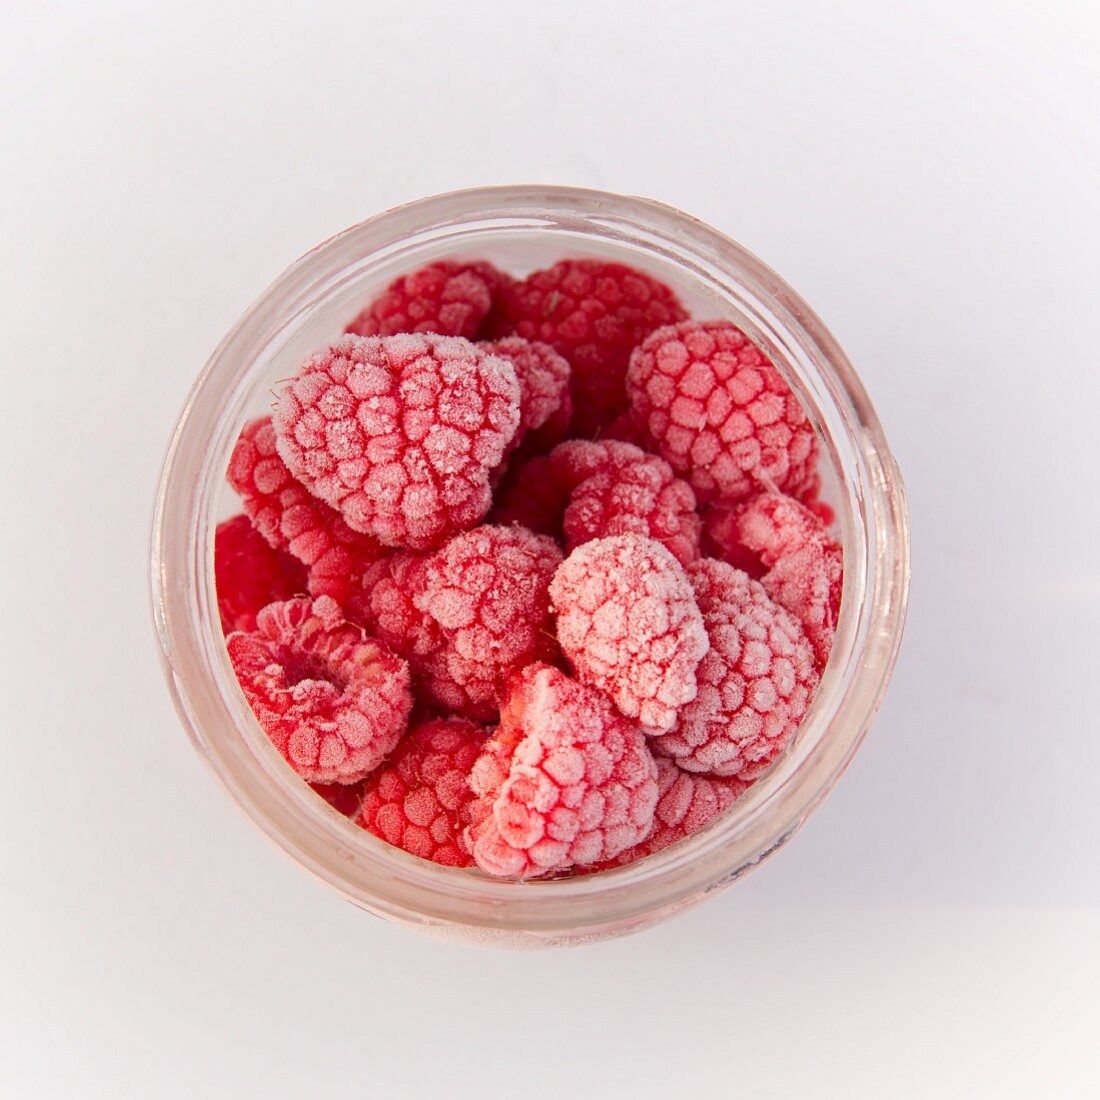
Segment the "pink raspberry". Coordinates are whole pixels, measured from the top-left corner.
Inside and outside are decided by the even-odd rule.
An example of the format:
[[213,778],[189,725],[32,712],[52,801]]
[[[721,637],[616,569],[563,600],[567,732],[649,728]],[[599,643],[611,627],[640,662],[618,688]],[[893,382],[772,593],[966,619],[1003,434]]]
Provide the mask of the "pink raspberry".
[[626,383],[633,409],[641,417],[658,453],[692,484],[701,503],[738,501],[769,485],[795,495],[808,488],[815,478],[816,438],[804,410],[782,377],[744,333],[730,322],[687,322],[652,333],[632,355]]
[[239,630],[249,631],[255,628],[256,613],[270,602],[282,601],[306,590],[306,573],[301,563],[291,555],[275,549],[257,532],[246,515],[239,515],[218,525],[214,542],[214,568],[219,610],[223,632],[227,634]]
[[703,828],[729,808],[751,784],[739,779],[700,775],[684,771],[671,759],[658,756],[656,760],[659,792],[653,831],[640,843],[620,854],[609,866],[624,865],[667,848]]
[[408,666],[378,642],[365,636],[361,629],[345,621],[337,603],[328,596],[313,601],[303,597],[269,605],[259,612],[255,632],[231,634],[227,640],[228,653],[242,690],[264,731],[298,774],[311,783],[353,783],[371,772],[394,747],[405,730],[413,701]]
[[279,395],[274,416],[279,451],[291,471],[316,495],[339,511],[352,529],[376,536],[384,545],[422,549],[441,543],[449,534],[475,526],[491,504],[489,481],[519,425],[519,388],[511,362],[488,354],[462,338],[426,334],[383,337],[347,336],[309,360]]
[[557,656],[547,589],[563,556],[552,540],[518,527],[485,526],[453,537],[436,552],[411,561],[398,554],[389,577],[378,582],[372,594],[372,610],[379,636],[409,660],[418,684],[430,703],[467,717],[485,721],[495,720],[506,684],[514,672],[533,661]]
[[664,542],[682,562],[698,557],[700,523],[695,513],[695,498],[690,486],[675,476],[667,462],[630,444],[617,441],[593,441],[572,440],[558,445],[549,455],[533,458],[521,467],[499,495],[493,518],[499,524],[519,523],[534,530],[564,538],[570,550],[590,539],[624,533],[637,533]]
[[681,709],[670,731],[652,740],[654,751],[672,757],[683,770],[750,780],[757,778],[787,743],[808,710],[819,681],[813,651],[798,622],[787,611],[773,603],[760,583],[726,563],[706,558],[688,569],[711,646],[698,668],[698,695]]
[[591,259],[566,259],[502,290],[498,309],[486,325],[493,331],[545,342],[571,362],[575,433],[580,436],[591,436],[625,409],[627,403],[623,383],[630,352],[653,330],[688,317],[672,290],[652,277],[624,265]]
[[376,540],[352,530],[335,510],[313,496],[291,473],[277,451],[275,432],[269,416],[248,423],[241,433],[230,459],[227,475],[230,484],[242,498],[245,511],[256,528],[272,547],[288,552],[309,568],[308,589],[314,597],[326,595],[344,603],[356,586],[358,578],[386,552]]
[[555,574],[549,591],[557,618],[558,642],[580,681],[607,694],[624,715],[638,720],[648,731],[665,732],[675,724],[677,709],[696,697],[696,670],[709,646],[703,620],[685,570],[665,547],[651,539],[624,535],[590,541],[572,552]]
[[363,336],[388,336],[403,333],[430,333],[474,339],[491,307],[497,289],[513,281],[486,262],[457,263],[450,261],[438,261],[397,279],[347,326],[346,333]]
[[326,783],[310,783],[312,790],[322,798],[339,813],[346,817],[353,818],[358,815],[364,794],[364,782],[360,781],[352,784]]
[[464,867],[474,864],[460,837],[473,796],[468,777],[487,739],[484,727],[456,718],[430,720],[413,727],[401,742],[391,759],[368,780],[357,823],[373,834],[415,856],[447,866]]
[[522,447],[529,454],[543,453],[567,436],[572,413],[572,406],[569,394],[570,368],[567,361],[547,345],[513,336],[494,341],[482,341],[477,345],[488,354],[506,359],[513,364],[520,391],[520,416],[519,427],[506,455]]
[[734,513],[738,538],[741,546],[758,557],[766,571],[762,577],[762,584],[774,601],[789,611],[800,621],[822,667],[828,659],[836,633],[843,580],[843,554],[839,543],[830,536],[819,516],[797,501],[779,494],[766,493],[744,504]]
[[479,868],[493,876],[533,877],[611,859],[643,839],[652,827],[657,794],[656,765],[639,728],[616,713],[606,698],[547,665],[534,664],[516,676],[502,710],[500,726],[473,767],[469,781],[476,797],[470,808],[471,823],[464,836]]

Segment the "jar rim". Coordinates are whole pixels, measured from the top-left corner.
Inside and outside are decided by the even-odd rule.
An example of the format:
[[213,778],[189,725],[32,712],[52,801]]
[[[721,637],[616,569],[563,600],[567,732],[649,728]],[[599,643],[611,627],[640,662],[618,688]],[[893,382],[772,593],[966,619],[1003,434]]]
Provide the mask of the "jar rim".
[[[835,784],[867,733],[889,681],[903,630],[909,580],[909,538],[904,486],[873,407],[855,371],[823,322],[784,280],[743,247],[689,215],[654,200],[568,187],[525,185],[479,188],[441,194],[393,208],[330,237],[291,265],[247,310],[210,357],[187,397],[166,454],[159,480],[150,547],[150,579],[154,621],[165,674],[177,709],[191,740],[247,816],[287,854],[345,896],[374,912],[412,922],[529,936],[545,942],[613,934],[651,922],[746,873],[786,842]],[[271,350],[313,311],[370,274],[437,258],[477,239],[534,231],[587,242],[586,247],[673,269],[722,306],[756,340],[796,389],[840,475],[844,493],[838,510],[845,555],[844,591],[835,648],[813,705],[792,744],[765,775],[713,823],[675,846],[620,868],[593,874],[517,883],[432,864],[394,848],[339,816],[301,782],[262,734],[232,674],[220,629],[213,589],[213,518],[229,454]]]

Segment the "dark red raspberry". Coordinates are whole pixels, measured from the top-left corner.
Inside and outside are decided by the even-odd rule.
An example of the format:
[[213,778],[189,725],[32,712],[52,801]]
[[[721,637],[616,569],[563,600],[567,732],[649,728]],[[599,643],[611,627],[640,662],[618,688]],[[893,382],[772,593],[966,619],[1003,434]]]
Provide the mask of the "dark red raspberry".
[[396,554],[389,573],[375,585],[371,599],[374,624],[380,637],[408,659],[421,692],[430,704],[472,719],[495,721],[506,684],[516,671],[535,660],[558,659],[549,607],[548,585],[563,557],[553,540],[521,528],[484,526],[453,537],[437,551],[422,558]]
[[470,783],[476,797],[470,806],[471,821],[464,838],[478,866],[489,875],[524,878],[538,876],[611,859],[643,839],[652,827],[657,794],[656,765],[639,728],[619,715],[604,696],[576,682],[554,667],[536,664],[519,673],[511,686],[496,734],[488,741],[471,774]]
[[607,694],[623,714],[637,721],[650,732],[664,732],[673,727],[679,709],[696,697],[696,669],[709,647],[704,622],[686,573],[669,551],[652,539],[623,535],[591,541],[573,551],[558,570],[549,589],[556,617],[558,642],[579,680]]
[[682,840],[704,827],[728,809],[751,785],[737,778],[725,778],[695,774],[681,770],[673,760],[658,756],[656,760],[659,792],[653,831],[642,841],[620,855],[607,866],[621,866],[662,850]]
[[262,728],[297,773],[311,783],[353,783],[369,774],[396,745],[406,727],[413,700],[407,664],[346,620],[333,598],[321,597],[314,602],[304,597],[268,605],[258,614],[255,632],[231,634],[227,640],[228,653],[242,690]]
[[698,694],[680,710],[670,731],[651,740],[655,752],[672,757],[683,770],[750,780],[756,779],[785,746],[808,710],[819,681],[812,648],[796,618],[771,600],[761,584],[725,562],[705,558],[688,569],[711,646],[697,668]]
[[246,512],[255,527],[273,548],[287,551],[309,568],[308,589],[313,596],[329,595],[342,605],[356,589],[363,573],[387,552],[376,540],[352,530],[335,510],[313,496],[290,472],[277,451],[275,433],[269,416],[248,423],[241,433],[230,460],[227,474],[229,483],[241,497]]
[[332,807],[343,816],[351,818],[358,815],[364,794],[364,782],[360,781],[352,784],[342,784],[334,783],[328,784],[314,783],[310,784],[311,788]]
[[569,393],[570,368],[567,361],[547,345],[513,336],[494,341],[482,341],[477,345],[489,354],[507,359],[514,367],[520,391],[520,422],[515,437],[506,452],[506,456],[520,449],[528,454],[544,453],[568,435],[572,411],[572,405]]
[[387,336],[402,333],[431,333],[475,339],[499,288],[513,281],[484,261],[464,263],[438,261],[397,279],[347,326],[346,333],[363,336]]
[[291,471],[316,495],[339,511],[352,529],[376,536],[384,545],[420,549],[436,546],[449,535],[475,526],[490,507],[490,475],[499,464],[519,425],[519,388],[513,365],[460,338],[426,334],[382,337],[347,336],[311,358],[279,395],[274,416],[279,451]]
[[367,782],[357,823],[373,834],[415,856],[447,866],[463,867],[474,864],[462,842],[461,833],[473,795],[468,778],[486,740],[487,729],[463,719],[450,718],[427,721],[410,729],[391,758]]
[[223,633],[254,630],[257,612],[269,603],[285,600],[306,590],[306,571],[299,561],[287,553],[274,549],[253,526],[247,515],[239,515],[218,525],[215,533],[214,552],[214,568],[219,610]]
[[800,621],[822,667],[827,662],[836,633],[843,583],[843,556],[840,544],[831,537],[818,515],[797,501],[780,494],[767,493],[748,502],[735,511],[736,531],[740,546],[758,557],[764,569],[762,584],[774,601],[789,611]]
[[573,369],[572,392],[574,411],[573,430],[577,436],[593,437],[627,407],[623,382],[630,353],[652,330],[684,319],[688,316],[671,289],[648,275],[624,265],[591,259],[566,259],[502,290],[498,309],[486,326],[498,334],[514,334],[549,344],[569,361]]
[[814,431],[799,401],[779,373],[742,331],[729,322],[686,322],[654,332],[632,355],[626,383],[633,410],[642,418],[654,449],[693,486],[701,503],[735,503],[769,486],[796,496],[814,484],[817,449]]

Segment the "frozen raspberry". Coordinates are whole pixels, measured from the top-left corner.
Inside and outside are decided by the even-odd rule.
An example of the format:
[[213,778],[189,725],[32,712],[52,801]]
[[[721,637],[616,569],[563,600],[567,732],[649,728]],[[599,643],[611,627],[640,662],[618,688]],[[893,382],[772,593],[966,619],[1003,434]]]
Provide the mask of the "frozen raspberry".
[[577,436],[591,437],[623,411],[627,404],[623,383],[630,352],[654,329],[685,319],[687,314],[670,289],[646,274],[626,266],[592,259],[564,260],[502,290],[500,304],[487,325],[493,331],[545,342],[566,358],[572,366],[573,428]]
[[668,758],[658,756],[656,760],[659,792],[653,831],[646,838],[611,861],[610,866],[621,866],[669,847],[704,827],[730,807],[751,784],[738,779],[699,775],[684,771]]
[[256,530],[246,515],[239,515],[218,525],[214,542],[214,568],[218,603],[223,633],[254,630],[257,611],[269,603],[285,600],[306,590],[306,571],[298,560],[286,553],[273,548]]
[[643,420],[656,451],[693,485],[700,502],[734,503],[768,486],[796,495],[811,485],[815,476],[816,440],[804,410],[782,377],[744,333],[730,322],[687,322],[655,332],[632,354],[626,384],[633,409]]
[[474,339],[491,307],[496,290],[512,280],[485,262],[459,263],[441,260],[397,279],[347,326],[346,333],[363,336],[387,336],[403,333],[430,333]]
[[549,591],[557,618],[557,640],[580,681],[606,693],[625,716],[637,719],[648,731],[665,732],[676,722],[676,710],[696,697],[696,669],[708,648],[706,630],[687,575],[669,551],[652,539],[624,535],[590,541],[572,552],[555,574]]
[[701,547],[704,555],[723,561],[747,573],[754,579],[761,579],[766,571],[758,555],[742,544],[738,527],[738,506],[728,507],[714,506],[703,510],[701,515],[702,529]]
[[549,608],[548,586],[563,556],[551,538],[534,534],[524,528],[484,526],[451,538],[440,550],[419,559],[397,555],[388,576],[377,583],[372,594],[372,620],[380,637],[408,659],[419,687],[430,703],[467,717],[485,721],[495,720],[506,684],[514,672],[533,661],[557,657]]
[[698,668],[698,695],[680,710],[672,730],[652,740],[654,751],[672,757],[683,770],[755,780],[787,743],[805,715],[818,684],[813,651],[796,619],[770,599],[761,583],[725,563],[706,558],[688,569],[711,645]]
[[337,603],[328,596],[312,601],[304,597],[269,605],[258,613],[255,632],[231,634],[226,641],[230,659],[244,694],[264,731],[298,774],[311,783],[353,783],[369,774],[394,747],[405,730],[413,701],[407,664],[344,619]]
[[606,698],[548,665],[529,665],[512,683],[496,734],[488,741],[469,776],[474,795],[465,840],[479,868],[493,876],[532,877],[607,860],[642,840],[651,829],[657,794],[656,767],[641,730],[616,712]]
[[288,552],[308,567],[308,589],[314,597],[328,595],[343,604],[365,570],[387,552],[376,540],[352,530],[335,510],[313,496],[291,473],[277,451],[275,433],[270,416],[246,424],[229,459],[228,481],[241,497],[247,514],[256,528],[272,547]]
[[519,388],[511,362],[488,354],[462,338],[426,334],[383,337],[347,336],[309,360],[279,395],[274,416],[279,451],[291,471],[316,495],[339,511],[352,529],[376,536],[385,545],[421,549],[437,545],[451,533],[472,527],[482,519],[491,504],[489,481],[519,425]]
[[568,432],[572,411],[569,389],[570,369],[568,362],[548,345],[513,336],[494,341],[481,341],[478,346],[491,355],[506,359],[513,364],[520,391],[520,421],[516,434],[506,453],[510,453],[524,444],[527,451],[532,454],[544,452],[566,437]]
[[818,515],[797,501],[779,494],[766,493],[744,504],[734,514],[739,543],[747,551],[756,555],[764,568],[762,583],[772,599],[790,612],[800,621],[821,665],[828,661],[836,631],[843,581],[843,555],[839,543],[831,537]]
[[364,794],[364,781],[351,784],[342,784],[334,783],[328,784],[314,783],[310,784],[313,790],[343,816],[351,818],[358,815]]
[[448,866],[471,866],[473,861],[460,840],[468,805],[474,798],[468,778],[486,740],[486,729],[471,722],[455,718],[426,721],[410,730],[388,762],[368,779],[357,823],[373,834],[415,856]]
[[695,499],[689,485],[675,477],[667,462],[630,444],[617,441],[570,441],[560,444],[548,455],[529,460],[500,492],[493,518],[499,524],[519,523],[531,529],[565,539],[569,550],[595,537],[631,532],[665,542],[677,557],[688,562],[698,554],[699,521],[694,512]]
[[631,533],[651,538],[663,544],[684,565],[699,557],[700,520],[695,511],[695,495],[686,482],[674,476],[667,463],[655,456],[646,455],[617,472],[603,471],[582,482],[573,492],[563,517],[563,529],[568,551],[594,539]]

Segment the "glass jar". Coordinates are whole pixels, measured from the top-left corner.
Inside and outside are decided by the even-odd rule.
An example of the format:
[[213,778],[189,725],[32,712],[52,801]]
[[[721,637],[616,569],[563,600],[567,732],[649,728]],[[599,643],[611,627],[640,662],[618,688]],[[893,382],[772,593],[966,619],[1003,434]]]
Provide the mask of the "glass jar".
[[[837,781],[865,736],[888,683],[902,633],[909,574],[907,515],[902,482],[871,404],[843,351],[809,307],[784,281],[741,247],[692,217],[653,201],[579,189],[525,186],[471,190],[428,198],[381,214],[330,238],[296,262],[250,308],[218,347],[192,387],[168,449],[157,493],[151,547],[152,603],[167,679],[184,725],[197,749],[250,819],[293,859],[362,908],[446,937],[529,947],[579,942],[636,931],[736,881],[787,842]],[[825,499],[834,506],[844,551],[843,600],[834,649],[810,712],[786,751],[728,812],[685,841],[648,858],[600,874],[519,883],[436,865],[392,847],[339,815],[290,770],[254,719],[231,669],[219,623],[213,568],[213,530],[229,509],[223,479],[234,441],[246,420],[268,409],[273,382],[292,376],[303,357],[338,334],[363,303],[397,276],[431,261],[450,256],[486,259],[518,276],[567,256],[596,256],[637,266],[673,287],[694,318],[729,318],[754,339],[795,389],[820,436]]]

